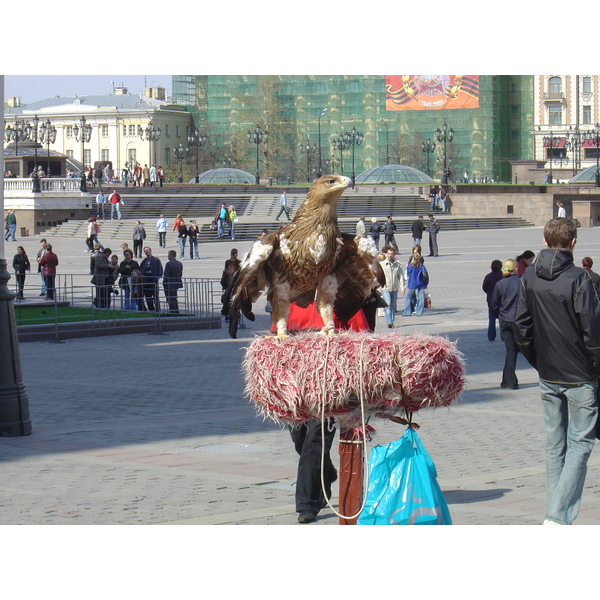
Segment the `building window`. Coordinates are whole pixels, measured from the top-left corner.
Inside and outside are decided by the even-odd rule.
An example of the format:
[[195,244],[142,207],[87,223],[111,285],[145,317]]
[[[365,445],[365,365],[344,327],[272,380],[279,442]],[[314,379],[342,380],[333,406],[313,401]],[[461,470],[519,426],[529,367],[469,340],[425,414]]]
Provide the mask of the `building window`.
[[562,81],[560,77],[550,77],[548,83],[548,90],[550,94],[556,94],[560,95],[562,92]]
[[69,126],[66,127],[66,137],[69,138],[73,138],[73,127],[69,125]]
[[166,125],[165,126],[165,135],[166,137],[170,137],[170,128],[168,124]]
[[137,161],[136,158],[136,150],[137,149],[133,148],[132,149],[128,149],[128,164],[130,169],[136,168],[135,167]]
[[583,77],[582,88],[582,92],[585,93],[590,93],[592,92],[592,88],[591,77],[587,76]]
[[131,124],[129,126],[129,134],[128,132],[129,137],[131,137],[135,136],[135,125]]
[[554,107],[550,106],[548,110],[548,123],[551,125],[562,125],[562,107],[558,106]]
[[91,149],[84,149],[84,161],[83,161],[85,166],[91,166]]
[[178,125],[176,125],[176,134],[175,134],[178,139],[180,136],[180,126]]
[[107,149],[102,149],[101,152],[101,160],[104,161],[109,161],[109,150]]
[[74,151],[72,150],[68,150],[67,149],[66,154],[69,159],[73,159],[74,157]]
[[[165,159],[164,161],[166,166],[169,166],[171,163],[171,157],[170,148],[168,147],[166,147],[164,151],[165,153]],[[169,126],[165,126],[166,128]]]
[[108,125],[102,125],[101,128],[101,136],[105,138],[109,136],[109,130]]
[[582,117],[582,123],[585,124],[590,124],[592,123],[591,116],[591,106],[587,105],[586,107],[584,104],[583,108]]

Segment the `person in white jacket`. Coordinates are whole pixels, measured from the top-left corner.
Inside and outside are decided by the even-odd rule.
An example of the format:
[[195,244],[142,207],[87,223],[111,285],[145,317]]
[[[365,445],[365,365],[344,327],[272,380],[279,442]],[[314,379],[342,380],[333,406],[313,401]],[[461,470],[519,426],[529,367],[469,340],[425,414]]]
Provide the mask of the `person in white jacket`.
[[393,328],[395,318],[397,297],[399,291],[404,297],[406,285],[406,279],[401,265],[396,259],[396,252],[393,246],[385,246],[385,259],[379,263],[383,270],[386,281],[385,285],[382,289],[382,295],[388,306],[383,310],[388,328]]
[[166,235],[168,224],[167,220],[162,213],[156,224],[159,238],[159,246],[165,249],[166,245]]

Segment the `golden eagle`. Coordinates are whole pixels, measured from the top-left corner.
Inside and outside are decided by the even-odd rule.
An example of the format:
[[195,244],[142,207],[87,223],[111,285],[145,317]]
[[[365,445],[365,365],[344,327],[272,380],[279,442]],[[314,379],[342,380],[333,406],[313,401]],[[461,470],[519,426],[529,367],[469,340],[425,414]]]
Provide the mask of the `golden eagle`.
[[314,301],[324,324],[323,332],[330,334],[335,331],[334,316],[340,321],[348,321],[369,299],[373,289],[386,282],[378,261],[376,248],[371,239],[342,233],[338,227],[337,206],[339,197],[352,183],[348,176],[326,175],[316,180],[309,190],[305,199],[292,220],[278,231],[256,240],[240,266],[230,289],[230,336],[236,338],[239,310],[251,321],[256,320],[251,308],[263,290],[267,290],[267,297],[272,307],[272,320],[278,336],[287,336],[287,321],[292,301],[304,309]]

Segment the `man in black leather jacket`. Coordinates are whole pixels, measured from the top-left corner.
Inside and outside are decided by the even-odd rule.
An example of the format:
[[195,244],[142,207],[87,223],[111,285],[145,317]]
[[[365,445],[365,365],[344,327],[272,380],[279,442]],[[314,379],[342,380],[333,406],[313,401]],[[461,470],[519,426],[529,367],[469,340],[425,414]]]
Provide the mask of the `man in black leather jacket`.
[[546,476],[547,510],[544,524],[571,524],[577,516],[586,474],[587,462],[595,443],[595,430],[598,411],[597,390],[600,365],[600,299],[589,274],[583,269],[574,265],[572,252],[576,242],[577,230],[572,222],[564,218],[554,218],[547,223],[544,230],[544,242],[546,246],[523,274],[515,319],[518,330],[519,348],[525,357],[538,372],[546,433]]

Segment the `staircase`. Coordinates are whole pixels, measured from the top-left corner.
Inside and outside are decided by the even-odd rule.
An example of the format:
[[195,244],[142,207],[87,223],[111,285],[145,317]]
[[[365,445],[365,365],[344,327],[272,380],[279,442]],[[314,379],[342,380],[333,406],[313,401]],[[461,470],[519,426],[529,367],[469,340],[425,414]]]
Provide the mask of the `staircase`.
[[[181,186],[158,188],[119,188],[124,204],[121,209],[122,221],[110,220],[110,205],[107,212],[108,220],[99,221],[100,228],[99,239],[104,245],[108,239],[131,240],[135,220],[139,220],[144,224],[149,239],[154,239],[156,221],[161,214],[165,215],[169,223],[167,239],[175,245],[176,233],[171,231],[176,215],[181,214],[187,223],[194,218],[200,228],[199,242],[220,241],[211,225],[214,215],[224,201],[227,206],[234,205],[239,219],[235,226],[236,240],[251,240],[260,236],[263,228],[272,232],[287,221],[284,215],[281,222],[274,220],[280,209],[279,198],[284,188],[276,188],[261,186]],[[354,233],[356,223],[361,216],[366,216],[366,226],[374,215],[382,225],[388,215],[392,215],[399,234],[410,232],[412,223],[418,215],[427,215],[430,211],[428,198],[422,194],[429,191],[414,187],[390,187],[380,188],[364,186],[345,191],[338,203],[338,217],[341,230],[348,233]],[[443,231],[456,230],[509,228],[532,226],[529,222],[521,218],[463,217],[447,213],[436,213]],[[87,221],[67,221],[45,233],[51,235],[86,238]],[[288,207],[293,215],[304,200],[308,188],[288,188]],[[95,195],[92,189],[90,216],[96,214]]]

